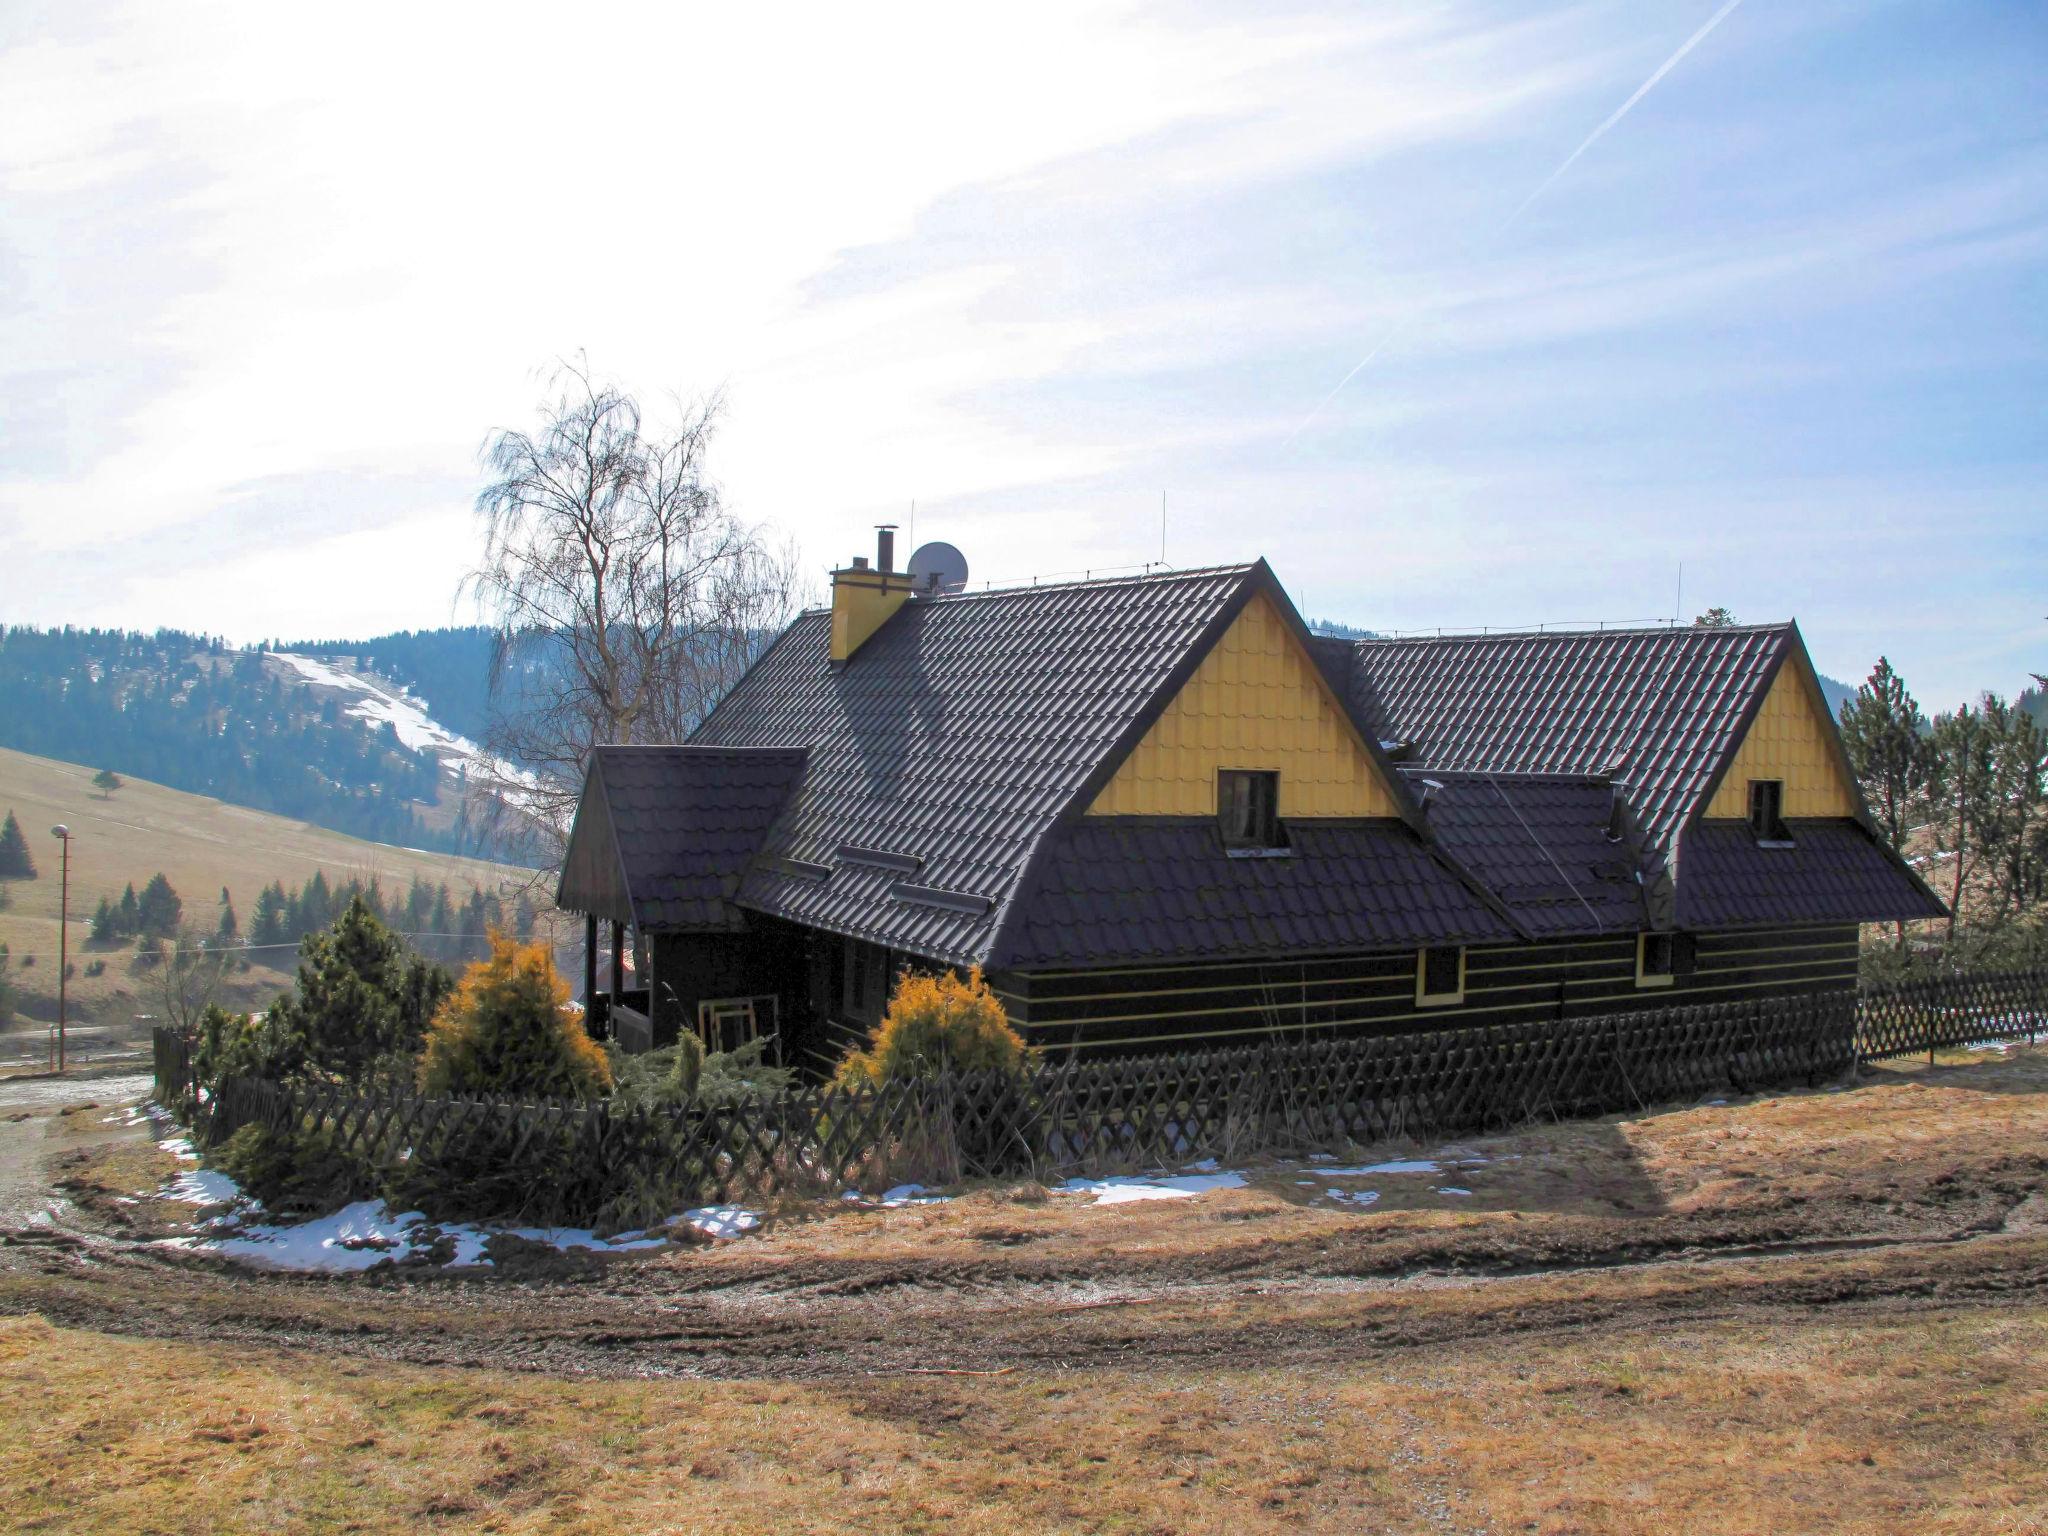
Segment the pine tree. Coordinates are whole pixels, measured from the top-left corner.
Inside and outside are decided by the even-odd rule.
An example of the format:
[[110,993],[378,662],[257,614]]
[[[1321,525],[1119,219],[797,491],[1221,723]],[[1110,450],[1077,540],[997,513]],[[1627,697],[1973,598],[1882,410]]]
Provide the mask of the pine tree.
[[295,989],[274,1004],[265,1025],[302,1042],[305,1059],[316,1068],[351,1082],[364,1081],[380,1063],[417,1051],[424,1040],[428,1022],[455,984],[447,972],[409,952],[406,946],[356,898],[326,932],[309,935],[302,944]]
[[1949,862],[1947,944],[1954,945],[1963,895],[1984,855],[1983,830],[1996,813],[1992,739],[1980,711],[1965,704],[1952,713],[1936,716],[1930,738],[1930,800],[1936,848]]
[[1907,831],[1922,810],[1928,786],[1930,767],[1926,719],[1887,658],[1881,657],[1865,682],[1842,708],[1840,722],[1844,746],[1882,836],[1894,850],[1902,850]]
[[275,881],[260,892],[255,907],[249,938],[252,945],[266,948],[290,943],[292,938],[287,928],[288,904],[281,882]]
[[139,900],[137,932],[147,937],[169,939],[176,935],[182,921],[182,901],[163,874],[159,872],[147,882]]
[[36,879],[38,874],[29,846],[13,811],[9,810],[0,826],[0,878],[15,879]]

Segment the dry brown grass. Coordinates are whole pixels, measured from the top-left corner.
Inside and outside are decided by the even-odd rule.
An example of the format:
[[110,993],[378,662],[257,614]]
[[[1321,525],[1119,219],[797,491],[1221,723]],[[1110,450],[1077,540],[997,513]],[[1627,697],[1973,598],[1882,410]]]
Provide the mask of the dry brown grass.
[[357,1366],[269,1352],[220,1361],[194,1346],[116,1341],[24,1319],[0,1321],[1,1504],[17,1529],[98,1532],[470,1529],[500,1531],[1337,1531],[1740,1532],[2037,1532],[2048,1515],[2048,1315],[1939,1315],[1880,1325],[1702,1327],[1662,1336],[1421,1351],[1305,1376],[1268,1371],[882,1379],[826,1385],[578,1382],[493,1372]]
[[[16,978],[33,992],[55,994],[60,851],[46,829],[61,821],[73,831],[71,882],[74,925],[88,919],[102,894],[117,899],[126,883],[140,887],[156,872],[163,872],[185,901],[187,918],[210,929],[220,889],[228,888],[246,925],[261,888],[279,878],[294,890],[320,870],[332,881],[378,877],[387,891],[407,888],[415,875],[460,891],[474,884],[492,891],[508,871],[481,861],[403,850],[135,779],[107,799],[89,785],[95,769],[0,749],[0,814],[13,809],[33,847],[41,878],[9,883],[11,906],[0,917],[0,938],[15,956],[37,955],[36,965]],[[73,1015],[111,1021],[151,1009],[148,978],[133,972],[134,950],[85,951],[83,926],[73,926]],[[236,979],[237,1006],[262,1006],[287,982],[294,958],[288,952],[269,958],[277,962]],[[84,967],[93,959],[106,960],[104,975],[87,978]]]

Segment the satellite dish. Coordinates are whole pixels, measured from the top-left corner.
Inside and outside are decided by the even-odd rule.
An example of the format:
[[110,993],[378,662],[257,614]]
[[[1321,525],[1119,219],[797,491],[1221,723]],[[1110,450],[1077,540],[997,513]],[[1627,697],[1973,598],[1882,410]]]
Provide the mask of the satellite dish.
[[949,543],[934,541],[922,545],[911,555],[907,569],[913,581],[913,595],[923,597],[957,593],[963,590],[968,579],[969,567],[964,555]]

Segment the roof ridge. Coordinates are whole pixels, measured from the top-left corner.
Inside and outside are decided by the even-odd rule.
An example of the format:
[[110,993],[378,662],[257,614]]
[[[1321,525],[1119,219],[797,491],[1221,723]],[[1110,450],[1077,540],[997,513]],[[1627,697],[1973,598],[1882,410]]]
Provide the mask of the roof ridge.
[[1412,646],[1451,642],[1491,642],[1557,638],[1618,637],[1693,635],[1702,637],[1786,632],[1796,627],[1796,620],[1789,619],[1722,626],[1672,624],[1570,628],[1561,626],[1533,629],[1476,631],[1450,631],[1433,634],[1390,635],[1357,638],[1333,637],[1358,649],[1371,646]]
[[[1069,592],[1084,588],[1104,588],[1248,574],[1261,562],[1254,560],[1205,566],[1146,572],[1122,576],[1085,576],[1072,580],[1034,580],[945,594],[938,601],[951,605],[959,602],[1035,592]],[[830,613],[829,604],[800,610],[798,618]]]

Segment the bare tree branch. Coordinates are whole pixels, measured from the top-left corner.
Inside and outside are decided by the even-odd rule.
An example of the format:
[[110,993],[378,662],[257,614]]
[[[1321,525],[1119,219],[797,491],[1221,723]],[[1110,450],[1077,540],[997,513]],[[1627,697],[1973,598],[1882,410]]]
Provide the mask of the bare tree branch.
[[590,749],[597,744],[683,741],[795,610],[797,585],[795,555],[729,514],[706,463],[723,405],[718,397],[677,404],[677,423],[661,432],[647,427],[638,401],[615,386],[596,381],[581,360],[556,371],[537,432],[501,431],[486,443],[482,458],[490,479],[475,499],[484,537],[483,557],[464,585],[496,628],[492,667],[494,720],[470,781],[484,813],[502,826],[508,812],[522,819],[544,855],[560,854]]

